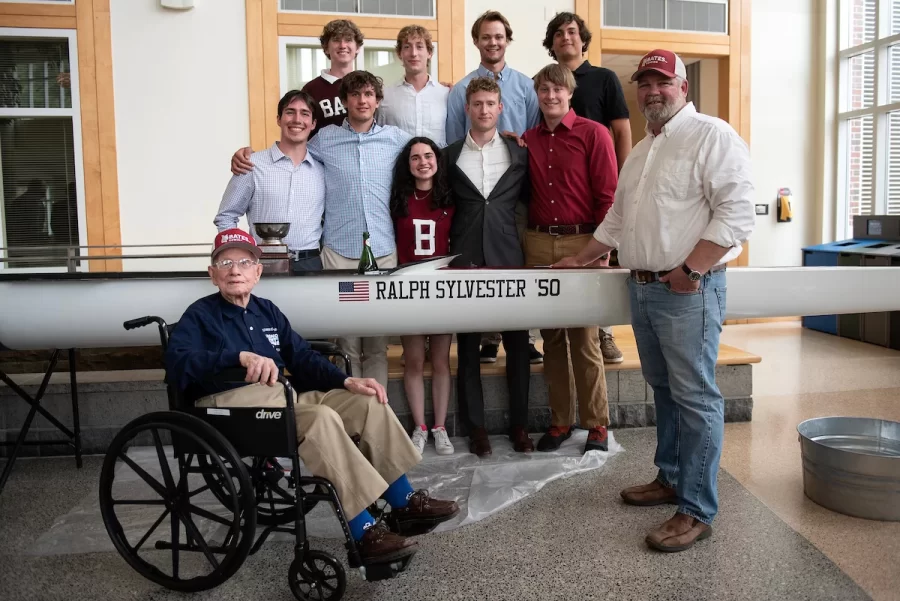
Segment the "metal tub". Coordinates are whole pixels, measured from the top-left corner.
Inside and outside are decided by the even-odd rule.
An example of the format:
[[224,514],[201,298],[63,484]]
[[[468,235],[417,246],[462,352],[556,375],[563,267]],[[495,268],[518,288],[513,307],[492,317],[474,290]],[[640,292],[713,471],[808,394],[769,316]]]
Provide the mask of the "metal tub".
[[870,418],[844,417],[823,417],[804,421],[798,425],[803,469],[804,492],[813,501],[829,509],[856,517],[886,521],[900,521],[900,423]]

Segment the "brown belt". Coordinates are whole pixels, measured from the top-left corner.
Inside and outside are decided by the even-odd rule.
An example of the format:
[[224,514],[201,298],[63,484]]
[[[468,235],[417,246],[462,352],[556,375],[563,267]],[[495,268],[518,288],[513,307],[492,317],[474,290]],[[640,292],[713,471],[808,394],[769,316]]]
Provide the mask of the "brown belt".
[[[637,282],[642,284],[655,282],[672,271],[670,270],[658,272],[654,272],[643,270],[631,270],[630,273],[631,278]],[[727,269],[725,264],[719,264],[710,269],[708,273],[713,273]]]
[[595,224],[574,224],[572,225],[549,225],[551,226],[539,225],[530,226],[528,228],[538,232],[547,233],[554,235],[563,235],[593,233],[597,227]]

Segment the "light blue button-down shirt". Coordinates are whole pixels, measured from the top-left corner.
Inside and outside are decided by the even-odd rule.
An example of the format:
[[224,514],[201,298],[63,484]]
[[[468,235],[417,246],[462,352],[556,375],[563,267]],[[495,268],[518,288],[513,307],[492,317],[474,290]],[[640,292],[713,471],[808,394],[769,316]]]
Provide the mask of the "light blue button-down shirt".
[[309,152],[324,165],[326,186],[325,205],[324,244],[336,253],[351,259],[360,258],[362,251],[362,235],[365,230],[370,233],[370,244],[375,257],[381,257],[394,252],[396,246],[390,208],[390,197],[394,165],[399,154],[411,136],[397,127],[375,123],[368,132],[360,133],[353,130],[346,118],[341,126],[330,125],[320,130],[309,143]]
[[214,222],[219,231],[236,227],[241,216],[247,215],[250,232],[257,241],[261,241],[254,228],[254,223],[290,223],[290,229],[283,242],[293,251],[318,249],[322,231],[321,223],[325,201],[325,178],[323,166],[308,154],[296,167],[291,158],[285,156],[276,142],[269,148],[253,153],[250,157],[254,167],[248,174],[233,175],[227,186]]
[[[501,99],[503,109],[499,117],[498,131],[512,131],[520,136],[527,130],[539,124],[540,112],[533,80],[522,73],[511,68],[507,63],[495,78],[501,90]],[[481,76],[494,77],[493,73],[481,64],[477,69],[455,84],[449,95],[447,112],[446,139],[448,145],[463,138],[471,127],[471,123],[465,111],[466,97],[466,88],[472,79]]]

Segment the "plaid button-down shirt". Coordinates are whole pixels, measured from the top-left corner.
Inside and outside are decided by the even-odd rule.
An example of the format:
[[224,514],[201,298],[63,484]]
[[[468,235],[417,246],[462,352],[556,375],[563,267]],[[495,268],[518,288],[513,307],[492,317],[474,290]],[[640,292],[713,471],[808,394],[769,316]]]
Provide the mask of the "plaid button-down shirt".
[[236,227],[241,216],[246,214],[251,233],[259,243],[261,239],[255,232],[254,223],[290,223],[290,229],[283,241],[292,251],[318,249],[322,233],[322,220],[325,204],[325,173],[322,165],[313,159],[309,153],[299,165],[295,166],[290,158],[284,155],[275,142],[270,148],[251,154],[251,160],[254,166],[250,173],[232,176],[227,186],[214,222],[219,231]]
[[368,132],[359,133],[350,128],[346,119],[340,127],[333,125],[321,129],[309,144],[309,152],[324,165],[326,186],[325,205],[324,245],[346,258],[355,259],[361,256],[363,231],[369,231],[372,251],[376,257],[392,254],[396,247],[389,205],[394,164],[403,147],[412,137],[395,126],[382,126],[375,122]]

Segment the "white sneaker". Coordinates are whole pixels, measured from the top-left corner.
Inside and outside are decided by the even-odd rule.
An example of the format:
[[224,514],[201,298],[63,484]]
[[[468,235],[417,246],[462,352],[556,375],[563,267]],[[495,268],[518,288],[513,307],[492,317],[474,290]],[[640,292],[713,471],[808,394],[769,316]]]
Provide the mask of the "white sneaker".
[[412,434],[411,439],[413,444],[416,448],[419,451],[420,455],[424,453],[424,449],[428,438],[428,434],[427,430],[423,430],[420,426],[416,426]]
[[449,455],[454,453],[454,447],[450,441],[447,432],[443,427],[430,430],[434,436],[436,452],[441,455]]

